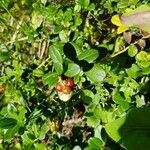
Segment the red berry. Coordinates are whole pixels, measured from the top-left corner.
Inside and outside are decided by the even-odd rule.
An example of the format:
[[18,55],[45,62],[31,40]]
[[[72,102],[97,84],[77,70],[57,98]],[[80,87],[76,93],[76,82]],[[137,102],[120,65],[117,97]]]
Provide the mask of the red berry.
[[57,91],[62,92],[63,87],[61,83],[57,83],[55,87]]
[[68,86],[64,86],[62,92],[65,94],[70,94],[71,90],[72,89]]
[[0,88],[0,94],[4,93],[3,92],[3,88],[1,86]]
[[72,89],[74,86],[74,80],[70,78],[69,78],[65,80],[67,81],[66,82],[67,86],[71,87]]

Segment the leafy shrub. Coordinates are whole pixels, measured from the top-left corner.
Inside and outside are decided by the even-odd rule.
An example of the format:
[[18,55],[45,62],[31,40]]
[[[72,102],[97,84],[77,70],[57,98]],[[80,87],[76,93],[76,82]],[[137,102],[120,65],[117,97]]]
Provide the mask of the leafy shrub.
[[[118,34],[117,27],[111,21],[114,15],[121,15],[126,12],[127,7],[133,9],[149,2],[137,0],[113,0],[109,1],[103,0],[41,0],[34,1],[26,0],[15,1],[7,0],[2,0],[0,6],[0,74],[0,149],[8,149],[17,150],[21,149],[28,150],[32,149],[39,150],[61,149],[68,150],[78,150],[82,149],[86,150],[115,149],[146,149],[150,146],[149,141],[149,97],[150,79],[149,81],[150,69],[149,34],[141,31],[137,28],[130,28],[122,34]],[[62,80],[66,80],[68,78],[73,78],[75,85],[73,89],[71,98],[66,102],[62,101],[55,89],[55,85]]]

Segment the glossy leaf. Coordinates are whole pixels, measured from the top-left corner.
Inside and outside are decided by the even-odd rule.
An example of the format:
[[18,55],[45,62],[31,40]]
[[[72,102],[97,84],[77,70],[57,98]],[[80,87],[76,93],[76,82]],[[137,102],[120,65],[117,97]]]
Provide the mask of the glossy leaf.
[[18,131],[19,129],[19,125],[17,125],[13,127],[8,129],[4,137],[5,140],[11,139]]
[[73,77],[77,75],[78,73],[79,75],[80,69],[80,68],[77,64],[73,63],[69,63],[68,65],[67,72],[66,70],[65,75],[69,77]]
[[92,139],[91,137],[88,141],[89,146],[95,148],[100,149],[102,145],[102,141],[98,138],[94,137]]
[[79,5],[84,8],[87,8],[90,3],[90,0],[76,0]]
[[12,118],[3,118],[5,119],[1,119],[0,122],[0,128],[4,129],[8,129],[13,127],[16,126],[17,122],[18,121]]
[[[149,114],[150,116],[150,108],[148,107],[149,108],[134,109],[130,110],[127,115],[112,122],[108,123],[105,127],[106,131],[113,140],[120,143],[126,147],[128,149],[137,149],[142,150],[144,146],[145,147],[149,147],[150,146],[149,139],[150,141],[150,137],[146,135],[148,135],[150,131],[149,129],[150,127]],[[137,137],[138,134],[138,139]]]
[[97,57],[98,59],[99,54],[97,50],[93,49],[88,49],[83,51],[78,55],[78,59],[81,60],[85,60],[89,63],[92,63]]
[[128,51],[128,55],[131,57],[134,57],[138,52],[138,51],[137,47],[133,44],[132,43],[129,47]]
[[102,67],[98,64],[96,65],[89,71],[85,73],[88,78],[93,82],[98,82],[103,81],[106,76],[106,74]]
[[58,74],[61,74],[63,71],[63,63],[62,50],[60,49],[62,49],[61,45],[57,44],[59,45],[52,45],[49,49],[49,54],[50,56],[53,61],[55,69]]
[[58,81],[58,74],[56,73],[48,73],[44,75],[42,79],[43,79],[43,83],[46,85],[51,86],[49,87],[54,87],[54,86]]
[[0,45],[0,62],[6,61],[10,56],[9,57],[9,52],[8,48],[4,45]]

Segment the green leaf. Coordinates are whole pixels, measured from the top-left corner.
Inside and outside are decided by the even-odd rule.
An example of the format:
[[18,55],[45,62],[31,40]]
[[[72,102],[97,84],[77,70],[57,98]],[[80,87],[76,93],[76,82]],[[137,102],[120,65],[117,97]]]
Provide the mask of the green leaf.
[[122,0],[124,1],[119,1],[117,4],[117,8],[121,8],[120,9],[128,7],[129,3],[128,0]]
[[39,26],[40,28],[40,26],[42,23],[44,18],[43,17],[39,12],[35,11],[33,11],[32,16],[31,14],[32,18],[31,20],[33,29],[36,30]]
[[5,119],[1,119],[0,122],[0,128],[4,129],[8,129],[13,127],[16,126],[17,122],[18,121],[12,118],[3,118]]
[[45,145],[41,143],[37,143],[35,144],[36,150],[47,150],[46,145]]
[[120,104],[125,101],[125,99],[123,95],[120,95],[122,94],[118,91],[120,90],[114,89],[112,93],[112,97],[113,101],[117,104]]
[[135,98],[136,98],[136,107],[138,108],[144,106],[146,104],[145,100],[141,95],[141,98],[138,94]]
[[48,73],[44,75],[42,79],[44,84],[50,86],[50,87],[54,87],[54,86],[58,81],[58,74],[54,72],[55,73],[50,72],[52,73]]
[[90,0],[76,0],[77,4],[78,4],[83,8],[87,8],[89,6],[90,2]]
[[39,77],[43,76],[43,71],[39,69],[35,69],[34,71],[33,69],[33,75],[37,77]]
[[141,51],[137,54],[136,59],[139,61],[146,61],[147,59],[146,60],[147,56],[147,52],[143,51]]
[[106,74],[104,70],[101,66],[102,65],[97,64],[95,65],[94,66],[90,71],[89,71],[85,73],[88,78],[93,82],[98,82],[103,81],[106,76]]
[[88,142],[89,146],[95,148],[100,149],[103,143],[102,142],[100,139],[96,137],[93,137],[89,139]]
[[62,45],[57,43],[58,44],[52,45],[49,49],[49,54],[54,64],[55,69],[58,74],[61,74],[63,71],[63,65],[62,50]]
[[95,127],[99,125],[100,123],[100,119],[96,118],[98,117],[92,116],[87,116],[86,118],[87,122],[86,120],[88,126],[93,127]]
[[85,60],[89,63],[92,63],[97,57],[98,59],[99,54],[97,50],[93,49],[88,49],[83,51],[78,55],[78,59],[81,60]]
[[45,138],[46,134],[48,131],[49,127],[47,122],[43,124],[39,132],[39,138],[37,139],[43,140]]
[[6,140],[10,139],[17,133],[19,129],[19,125],[17,125],[13,127],[8,129],[4,136],[5,141]]
[[56,71],[59,75],[61,75],[63,71],[63,65],[60,63],[54,63],[54,67]]
[[90,90],[83,90],[81,94],[81,98],[84,103],[89,104],[91,101],[92,103],[93,98],[94,100],[94,95],[92,91]]
[[149,67],[150,65],[150,53],[148,52],[143,51],[139,52],[136,56],[136,59],[139,66],[144,67]]
[[65,75],[69,77],[73,77],[77,75],[78,73],[79,75],[80,69],[79,65],[78,65],[74,63],[69,63],[68,65],[67,72],[66,70]]
[[66,25],[69,21],[73,20],[72,19],[72,15],[73,17],[72,10],[69,8],[68,8],[63,15],[64,19],[63,20]]
[[149,120],[150,113],[150,109],[148,106],[147,108],[135,109],[130,110],[125,116],[107,124],[106,125],[105,127],[106,131],[111,138],[117,142],[118,142],[123,145],[129,150],[137,149],[139,150],[143,150],[143,148],[150,147],[150,137],[148,136],[150,133],[150,118]]
[[127,69],[126,70],[127,73],[129,77],[136,79],[137,77],[141,76],[142,72],[142,71],[137,65],[133,64],[132,64],[131,68]]
[[70,43],[74,48],[77,54],[77,57],[82,51],[79,45],[75,43],[71,42]]
[[131,57],[133,57],[138,53],[138,49],[137,48],[134,44],[130,44],[128,51],[128,55]]
[[4,45],[0,45],[0,62],[7,61],[5,60],[9,59],[10,55],[9,57],[9,52],[6,46]]
[[142,68],[142,73],[143,75],[147,75],[150,74],[150,67],[144,67],[146,68]]
[[66,30],[62,30],[59,34],[59,37],[62,43],[67,43],[69,40],[69,34],[71,33]]

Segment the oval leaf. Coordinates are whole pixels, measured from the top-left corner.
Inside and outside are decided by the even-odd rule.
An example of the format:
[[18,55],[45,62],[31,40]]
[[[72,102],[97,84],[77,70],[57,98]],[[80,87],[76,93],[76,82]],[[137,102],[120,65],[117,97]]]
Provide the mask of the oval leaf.
[[79,5],[84,8],[87,8],[90,3],[90,0],[76,0]]
[[130,111],[129,111],[127,115],[112,122],[108,123],[105,127],[106,131],[111,138],[117,142],[118,142],[124,145],[127,149],[132,150],[136,149],[141,150],[146,147],[150,147],[150,137],[148,136],[150,133],[150,118],[149,120],[150,112],[150,108],[144,108],[140,109],[133,109]]
[[128,55],[131,57],[133,57],[138,53],[138,49],[137,48],[134,44],[130,44],[128,51]]
[[63,71],[63,65],[62,50],[62,45],[58,44],[56,45],[52,45],[49,49],[49,54],[54,64],[55,69],[58,74],[61,74]]
[[103,143],[102,142],[99,138],[95,137],[93,137],[89,139],[88,142],[88,143],[90,146],[91,147],[95,148],[100,149]]
[[10,55],[9,56],[9,52],[6,46],[4,45],[0,45],[0,62],[7,61],[5,60],[9,59]]
[[4,129],[8,129],[13,127],[16,126],[17,122],[18,121],[12,118],[3,118],[5,119],[1,119],[0,122],[0,128]]
[[89,50],[85,50],[80,53],[78,57],[79,60],[85,60],[89,63],[92,63],[97,57],[98,59],[99,54],[97,50],[93,49],[87,49]]
[[58,74],[56,73],[48,73],[44,75],[42,79],[43,79],[43,82],[44,84],[49,86],[52,87],[58,82]]
[[77,64],[73,63],[69,63],[68,66],[68,68],[65,74],[65,75],[69,77],[73,77],[77,75],[80,71],[80,68]]
[[106,75],[105,71],[104,71],[100,65],[95,65],[91,70],[85,73],[88,78],[93,82],[96,82],[103,81]]

